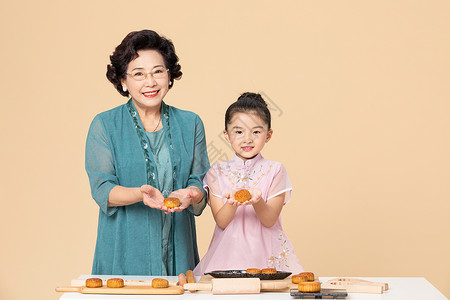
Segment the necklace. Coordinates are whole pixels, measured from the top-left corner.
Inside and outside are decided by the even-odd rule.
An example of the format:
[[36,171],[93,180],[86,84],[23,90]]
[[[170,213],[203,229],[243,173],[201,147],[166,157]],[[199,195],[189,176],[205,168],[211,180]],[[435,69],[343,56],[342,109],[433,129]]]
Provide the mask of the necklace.
[[157,125],[156,126],[152,132],[155,132],[159,125],[161,121],[161,115]]

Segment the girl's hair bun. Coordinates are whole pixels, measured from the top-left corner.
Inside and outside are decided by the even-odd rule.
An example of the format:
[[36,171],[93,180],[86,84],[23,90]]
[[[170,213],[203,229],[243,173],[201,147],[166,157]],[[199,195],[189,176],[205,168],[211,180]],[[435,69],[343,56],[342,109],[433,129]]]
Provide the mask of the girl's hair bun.
[[241,94],[237,101],[230,105],[226,111],[225,120],[225,129],[227,129],[227,125],[230,123],[232,118],[235,113],[242,112],[254,112],[268,125],[268,129],[271,129],[271,115],[266,102],[259,93],[246,92]]
[[241,95],[238,99],[237,102],[241,101],[246,102],[254,101],[258,103],[262,106],[264,107],[268,107],[267,103],[265,101],[259,93],[256,93],[246,92],[242,94]]

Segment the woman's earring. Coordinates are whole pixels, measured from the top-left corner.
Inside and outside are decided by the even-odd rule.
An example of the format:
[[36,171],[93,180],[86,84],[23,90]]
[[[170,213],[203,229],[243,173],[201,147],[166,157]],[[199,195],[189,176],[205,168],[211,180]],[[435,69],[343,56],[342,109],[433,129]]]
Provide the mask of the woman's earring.
[[122,86],[123,91],[126,92],[127,92],[127,87],[126,86]]
[[171,86],[172,85],[172,81],[169,81],[169,86]]

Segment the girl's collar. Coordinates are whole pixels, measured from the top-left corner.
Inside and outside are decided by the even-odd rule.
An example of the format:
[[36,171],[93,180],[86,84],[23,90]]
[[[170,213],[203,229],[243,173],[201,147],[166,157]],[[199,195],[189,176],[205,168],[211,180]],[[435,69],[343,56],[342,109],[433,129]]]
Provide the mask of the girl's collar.
[[239,157],[235,154],[234,153],[233,161],[237,166],[248,167],[253,167],[256,163],[262,159],[263,159],[263,157],[260,152],[254,157],[245,161]]

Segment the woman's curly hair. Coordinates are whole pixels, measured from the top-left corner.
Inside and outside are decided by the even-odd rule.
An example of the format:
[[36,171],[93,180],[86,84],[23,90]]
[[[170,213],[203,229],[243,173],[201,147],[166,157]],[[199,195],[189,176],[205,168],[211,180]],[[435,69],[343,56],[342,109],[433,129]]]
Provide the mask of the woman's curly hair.
[[170,77],[169,90],[173,85],[173,79],[180,79],[182,75],[181,68],[178,57],[177,57],[173,43],[168,39],[151,30],[143,30],[129,33],[117,47],[110,57],[110,63],[107,67],[106,77],[115,87],[120,94],[127,97],[129,96],[129,91],[123,91],[121,80],[126,79],[126,71],[130,62],[138,57],[137,51],[141,50],[156,50],[162,55],[165,65],[169,70]]

